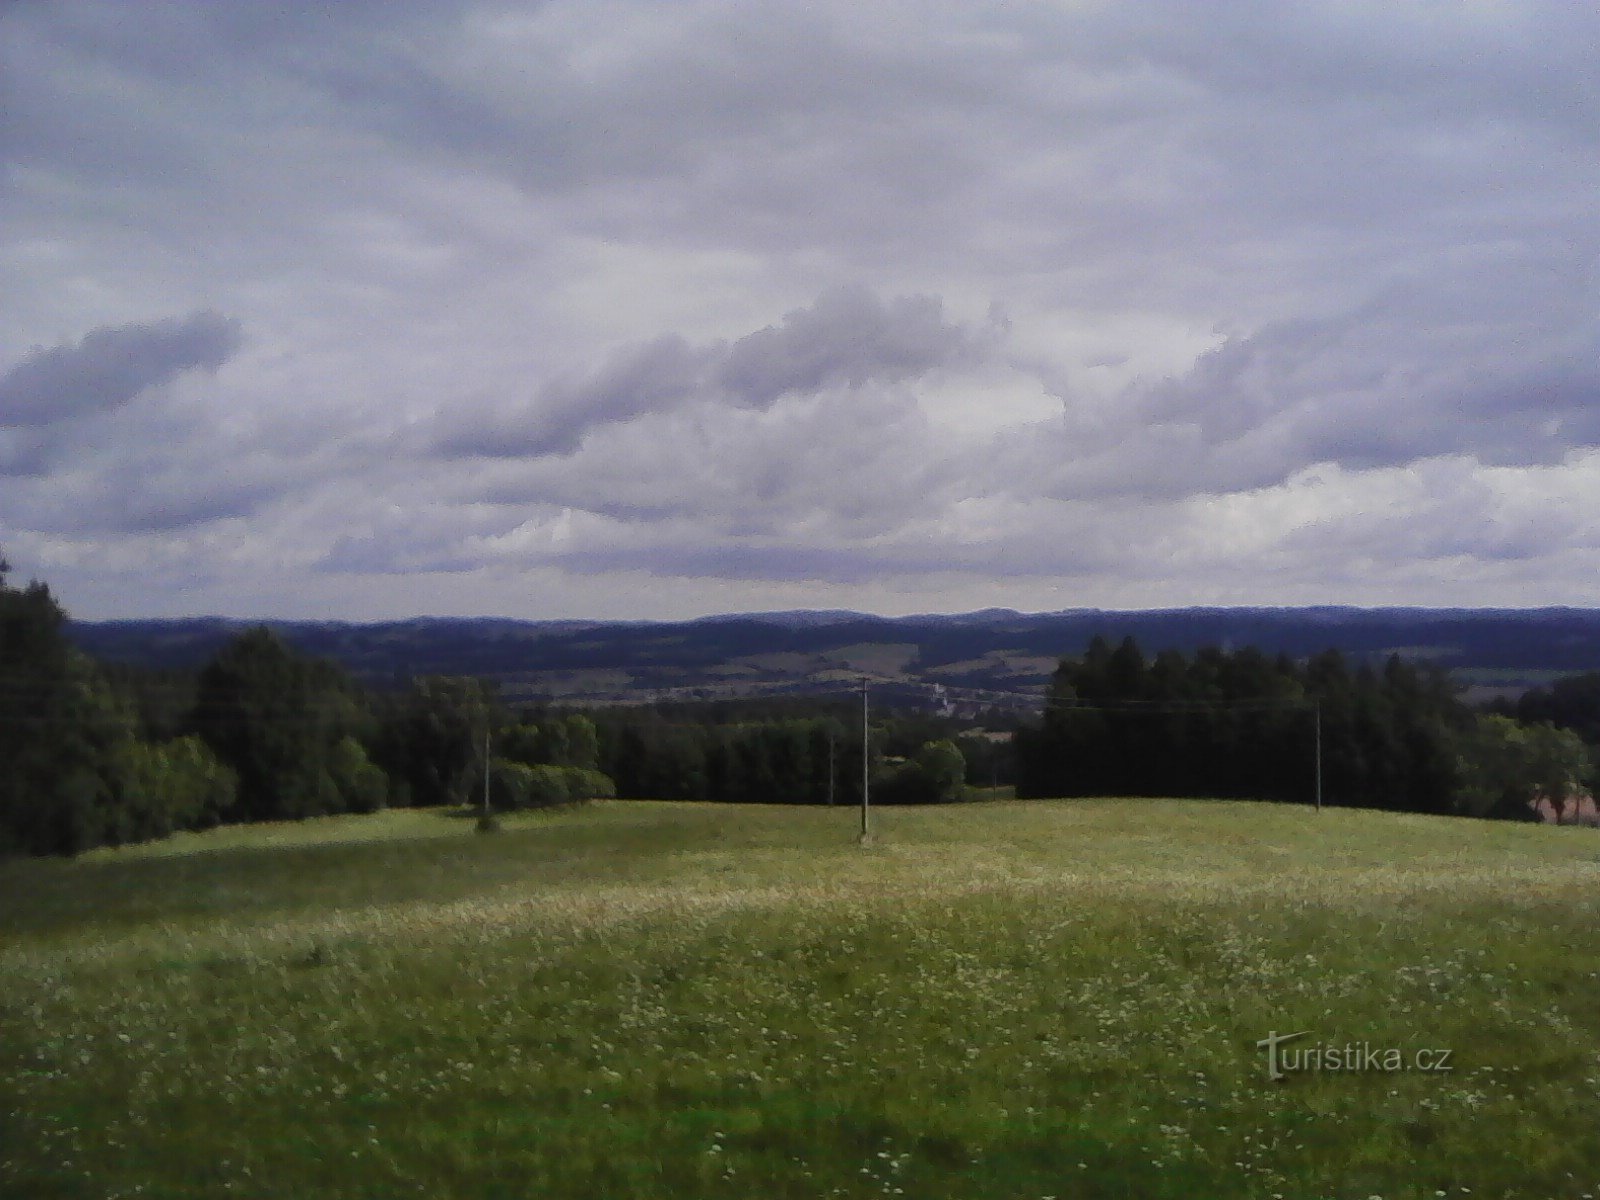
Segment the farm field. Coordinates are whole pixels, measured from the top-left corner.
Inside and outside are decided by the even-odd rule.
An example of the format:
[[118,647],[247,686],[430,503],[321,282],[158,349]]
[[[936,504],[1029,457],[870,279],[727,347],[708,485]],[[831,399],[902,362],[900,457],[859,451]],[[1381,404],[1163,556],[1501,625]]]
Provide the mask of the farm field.
[[[857,846],[854,810],[623,801],[509,817],[500,835],[475,836],[472,820],[437,809],[231,829],[67,860],[0,863],[0,1195],[8,1197],[1055,1197],[1600,1197],[1600,834],[1593,830],[1225,802],[1091,799],[877,810],[874,842]],[[1261,1039],[1304,1032],[1280,1045],[1276,1080]]]

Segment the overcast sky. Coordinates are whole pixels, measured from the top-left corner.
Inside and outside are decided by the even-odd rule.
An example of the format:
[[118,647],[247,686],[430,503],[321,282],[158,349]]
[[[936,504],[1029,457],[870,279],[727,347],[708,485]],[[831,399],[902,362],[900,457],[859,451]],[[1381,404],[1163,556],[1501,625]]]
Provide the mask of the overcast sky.
[[374,619],[424,614],[656,618],[803,606],[906,612],[1244,604],[1593,605],[1600,599],[1600,9],[1577,1],[948,3],[455,2],[169,3],[9,0],[0,12],[0,539],[17,578],[42,577],[80,618],[203,614]]

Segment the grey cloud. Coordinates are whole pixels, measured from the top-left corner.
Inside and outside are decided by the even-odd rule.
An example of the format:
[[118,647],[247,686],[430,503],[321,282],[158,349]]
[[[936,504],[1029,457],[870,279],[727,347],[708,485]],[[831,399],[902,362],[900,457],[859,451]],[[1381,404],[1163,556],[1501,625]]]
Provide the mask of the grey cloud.
[[1384,557],[1396,562],[1476,561],[1480,563],[1518,563],[1550,556],[1594,538],[1593,520],[1570,509],[1559,509],[1518,497],[1515,487],[1505,494],[1486,482],[1469,459],[1460,456],[1435,459],[1408,469],[1400,486],[1388,481],[1382,488],[1386,502],[1319,517],[1287,533],[1280,542],[1283,552],[1309,560],[1371,556],[1379,547]]
[[218,481],[207,487],[181,486],[162,494],[141,489],[123,506],[115,510],[114,530],[134,533],[177,532],[223,520],[249,517],[281,492],[280,484],[272,480]]
[[[476,505],[456,507],[431,503],[404,510],[369,497],[346,500],[325,499],[322,505],[342,503],[350,515],[349,532],[339,534],[316,561],[312,569],[321,574],[369,574],[399,576],[414,572],[459,574],[479,569],[497,558],[492,543],[508,535],[532,515],[531,511],[512,513]],[[545,507],[536,514],[549,519],[554,512]]]
[[573,22],[571,10],[552,4],[549,20],[528,19],[501,44],[472,40],[459,25],[436,39],[431,55],[406,52],[393,43],[381,55],[301,56],[305,77],[400,143],[517,180],[531,189],[548,193],[710,173],[720,155],[754,150],[780,158],[798,145],[813,145],[841,127],[861,128],[865,112],[898,105],[909,91],[932,102],[949,97],[949,80],[917,70],[916,48],[895,53],[850,40],[843,24],[820,10],[785,8],[750,12],[718,4],[690,10],[675,22]]
[[1501,466],[1535,465],[1559,461],[1567,452],[1600,446],[1600,336],[1585,352],[1490,373],[1461,389],[1456,405],[1460,418],[1457,427],[1471,438],[1465,445],[1481,462]]
[[766,536],[804,526],[809,536],[865,539],[880,536],[959,498],[967,481],[955,460],[961,449],[939,438],[913,399],[902,393],[868,388],[780,402],[769,411],[694,408],[647,426],[619,427],[595,438],[573,457],[496,464],[491,471],[462,488],[461,498],[510,506],[534,504],[570,507],[641,527],[687,519],[723,538]]
[[534,403],[521,409],[446,415],[432,445],[439,454],[458,457],[518,458],[573,454],[591,431],[646,416],[672,413],[695,401],[715,401],[735,408],[766,411],[784,396],[816,394],[831,387],[903,382],[942,368],[978,360],[997,330],[976,331],[946,320],[938,297],[902,296],[884,302],[863,286],[847,286],[824,292],[811,306],[789,312],[782,321],[732,342],[697,346],[672,333],[619,352],[587,379],[549,384]]
[[1434,276],[1427,287],[1409,285],[1348,311],[1280,320],[1226,340],[1181,375],[1158,381],[1137,381],[1112,398],[1067,397],[1062,420],[1002,439],[991,485],[1003,489],[1038,487],[1044,495],[1078,499],[1136,494],[1155,500],[1253,490],[1278,484],[1312,463],[1334,463],[1352,470],[1391,468],[1446,455],[1462,455],[1487,465],[1527,467],[1559,463],[1566,455],[1600,446],[1600,328],[1580,272],[1553,276],[1535,253],[1494,263],[1493,273]]
[[38,427],[0,428],[0,477],[25,477],[41,475],[48,471],[57,454],[62,441],[58,430]]
[[521,411],[473,415],[460,427],[441,434],[435,448],[449,456],[515,458],[574,453],[590,430],[598,426],[626,422],[651,412],[671,411],[692,397],[704,386],[707,365],[716,351],[694,348],[678,335],[665,335],[648,343],[620,352],[588,379],[548,384],[534,405]]
[[694,546],[611,547],[566,551],[553,555],[551,560],[580,573],[600,573],[619,570],[643,570],[664,577],[814,581],[852,585],[921,578],[978,575],[997,580],[1068,577],[1097,571],[1127,569],[1127,547],[1098,545],[1082,540],[1042,548],[1031,539],[1020,538],[977,546],[925,539],[919,544],[835,546],[710,541]]
[[784,394],[814,392],[838,383],[859,387],[868,382],[898,382],[968,358],[977,350],[978,340],[974,333],[945,321],[941,300],[928,296],[905,296],[884,303],[864,287],[855,286],[826,291],[811,307],[790,312],[780,323],[739,339],[728,350],[716,373],[717,382],[742,402],[763,408]]
[[224,452],[214,462],[203,464],[195,460],[191,449],[174,455],[158,447],[110,465],[28,481],[36,486],[18,497],[14,515],[26,519],[32,529],[67,535],[181,533],[218,521],[252,516],[289,487],[289,472],[283,464],[260,461],[251,456],[235,462]]
[[[605,570],[857,586],[903,577],[935,608],[939,572],[997,581],[1095,573],[1127,603],[1165,602],[1231,586],[1239,599],[1270,599],[1278,535],[1308,597],[1443,557],[1526,564],[1547,531],[1565,572],[1524,569],[1525,591],[1593,575],[1553,513],[1600,467],[1595,197],[1600,194],[1600,14],[1569,3],[1300,6],[1166,0],[1131,5],[972,5],[510,4],[445,1],[257,4],[12,4],[0,42],[0,179],[8,320],[1,334],[0,447],[8,529],[44,531],[62,561],[95,562],[124,535],[198,576],[236,534],[233,597],[310,604],[293,563],[323,562],[357,607],[361,573],[555,562],[588,582],[551,600],[600,593]],[[247,320],[254,350],[208,389],[162,385],[233,355],[238,334],[121,322],[186,309],[200,295]],[[1348,514],[1350,476],[1419,475],[1385,521]],[[1563,497],[1504,512],[1429,467],[1447,457],[1466,476]],[[953,434],[962,401],[1007,411],[1013,427],[990,442]],[[578,512],[570,542],[517,536],[520,512]],[[993,299],[1011,309],[1015,332],[951,318]],[[1293,482],[1315,463],[1342,464],[1328,495]],[[105,326],[78,345],[51,347],[71,324]],[[1037,421],[1048,391],[1064,398],[1059,419]],[[1229,335],[1189,366],[1210,329]]]
[[239,323],[212,312],[198,312],[186,318],[102,328],[91,331],[76,344],[36,350],[0,377],[0,427],[44,426],[121,407],[148,388],[167,382],[190,369],[217,370],[236,353],[242,341]]
[[439,552],[430,547],[420,546],[411,538],[385,539],[345,536],[338,539],[334,546],[316,562],[313,569],[320,573],[392,576],[403,577],[419,573],[463,574],[481,569],[485,563],[482,552]]
[[1180,534],[1173,522],[1157,526],[1145,513],[1108,511],[1091,513],[1058,506],[1043,524],[1009,526],[995,537],[967,538],[942,526],[939,512],[865,540],[814,531],[731,539],[681,523],[642,537],[638,531],[621,529],[609,537],[570,542],[544,550],[540,559],[586,575],[639,569],[659,577],[824,582],[861,585],[894,581],[976,576],[997,581],[1079,576],[1099,571],[1142,572],[1146,567],[1130,558],[1129,546],[1141,544],[1160,558],[1159,547]]

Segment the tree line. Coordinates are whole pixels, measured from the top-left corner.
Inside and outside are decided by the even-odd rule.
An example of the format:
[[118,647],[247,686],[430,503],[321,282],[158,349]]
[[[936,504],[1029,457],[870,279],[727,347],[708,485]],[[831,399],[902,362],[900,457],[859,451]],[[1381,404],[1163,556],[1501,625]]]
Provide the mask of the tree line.
[[197,672],[101,666],[70,647],[64,613],[44,583],[12,586],[0,562],[0,853],[68,854],[232,822],[296,819],[397,806],[488,805],[494,812],[565,804],[618,795],[731,802],[858,805],[864,768],[875,803],[943,803],[965,799],[974,785],[1016,782],[1018,796],[1175,795],[1309,801],[1319,736],[1324,794],[1328,803],[1523,818],[1541,796],[1561,809],[1591,778],[1600,722],[1600,674],[1561,681],[1489,712],[1469,709],[1443,672],[1392,657],[1382,668],[1349,664],[1334,650],[1301,662],[1247,650],[1145,655],[1130,637],[1114,648],[1101,638],[1057,669],[1042,720],[1015,728],[1014,737],[964,738],[961,723],[922,712],[875,710],[866,741],[851,700],[780,701],[568,710],[503,704],[490,683],[463,677],[419,677],[395,691],[367,692],[335,664],[296,653],[266,627],[242,631]]
[[[568,803],[614,794],[613,784],[597,768],[598,745],[592,721],[573,713],[532,725],[496,706],[491,690],[473,679],[418,678],[397,694],[367,694],[337,665],[297,654],[265,627],[242,632],[195,674],[101,667],[71,647],[64,633],[65,614],[44,583],[13,587],[0,563],[0,854],[74,854],[99,845],[126,844],[231,822],[295,819],[403,805],[463,804],[482,786],[487,769],[491,803],[502,809]],[[484,736],[498,737],[497,753],[485,764]]]
[[[1326,803],[1428,813],[1530,818],[1534,801],[1545,797],[1560,811],[1593,782],[1594,758],[1579,733],[1544,719],[1519,720],[1505,713],[1475,711],[1461,700],[1446,672],[1391,656],[1381,668],[1351,664],[1336,650],[1299,662],[1253,650],[1204,649],[1190,657],[1169,649],[1148,660],[1131,637],[1114,647],[1097,637],[1081,657],[1064,660],[1052,677],[1046,710],[1039,724],[1018,731],[1018,796],[1174,795],[1309,802],[1316,795],[1320,741],[1321,786]],[[1540,713],[1541,697],[1530,693],[1529,712]]]
[[[64,634],[65,614],[44,583],[13,587],[0,565],[0,854],[74,854],[96,846],[132,843],[226,823],[297,819],[402,806],[486,804],[498,812],[624,795],[740,802],[855,803],[859,798],[862,745],[845,721],[829,713],[668,716],[650,709],[588,713],[504,705],[485,681],[459,677],[418,677],[396,692],[366,692],[336,664],[298,654],[265,626],[239,633],[196,673],[101,666],[72,648]],[[891,747],[930,730],[914,719],[878,729],[869,768],[881,802],[937,802],[963,796],[966,759],[949,739],[929,737],[901,757]]]
[[[773,719],[719,719],[705,712],[698,719],[669,719],[656,710],[640,708],[596,712],[602,769],[614,777],[621,794],[666,799],[795,804],[860,804],[863,781],[863,734],[858,720],[851,720],[840,705],[833,712]],[[866,780],[874,802],[887,804],[948,803],[966,798],[969,761],[949,728],[907,715],[880,713],[866,739]]]

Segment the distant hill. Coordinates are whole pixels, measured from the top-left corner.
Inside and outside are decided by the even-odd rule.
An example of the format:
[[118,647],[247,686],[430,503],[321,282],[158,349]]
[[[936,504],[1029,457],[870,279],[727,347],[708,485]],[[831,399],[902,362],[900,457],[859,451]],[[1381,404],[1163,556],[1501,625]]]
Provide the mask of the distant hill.
[[[1316,608],[1200,608],[1122,612],[1085,609],[1031,615],[1000,608],[965,614],[887,618],[842,611],[725,615],[678,622],[608,622],[433,618],[373,623],[265,621],[305,653],[332,658],[370,686],[394,686],[418,674],[464,674],[494,678],[506,697],[609,703],[658,697],[715,698],[848,689],[865,674],[886,697],[932,698],[934,685],[944,685],[946,701],[972,706],[989,701],[1026,706],[1041,691],[1060,657],[1079,654],[1096,634],[1115,641],[1131,634],[1149,655],[1168,647],[1190,652],[1207,645],[1236,649],[1249,645],[1298,658],[1336,647],[1357,660],[1380,661],[1393,653],[1449,668],[1477,696],[1514,693],[1563,674],[1600,669],[1600,610],[1562,608],[1509,610]],[[234,634],[259,622],[215,618],[70,623],[68,633],[79,647],[101,660],[167,669],[201,665]]]

